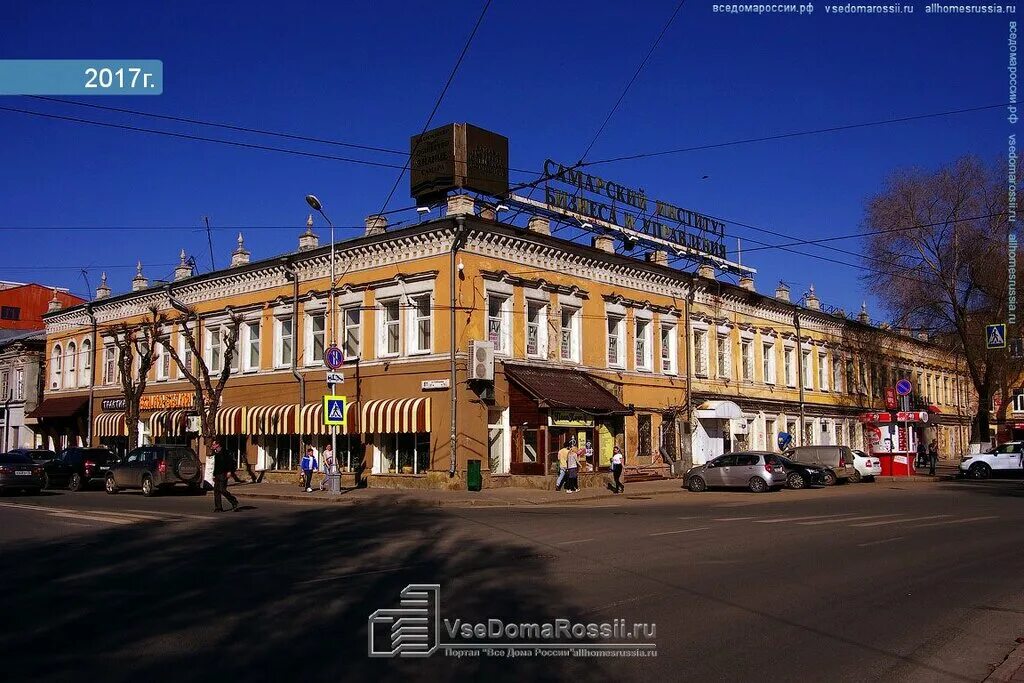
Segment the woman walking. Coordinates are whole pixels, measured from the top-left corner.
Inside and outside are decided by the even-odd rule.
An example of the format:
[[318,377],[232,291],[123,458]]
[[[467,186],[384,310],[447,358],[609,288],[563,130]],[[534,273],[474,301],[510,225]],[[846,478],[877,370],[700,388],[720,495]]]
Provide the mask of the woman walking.
[[579,454],[576,448],[570,448],[567,456],[566,479],[566,493],[572,493],[578,491]]
[[614,493],[618,494],[624,492],[624,486],[621,482],[621,478],[623,470],[624,457],[619,445],[614,445],[613,452],[611,459],[611,469],[614,480]]

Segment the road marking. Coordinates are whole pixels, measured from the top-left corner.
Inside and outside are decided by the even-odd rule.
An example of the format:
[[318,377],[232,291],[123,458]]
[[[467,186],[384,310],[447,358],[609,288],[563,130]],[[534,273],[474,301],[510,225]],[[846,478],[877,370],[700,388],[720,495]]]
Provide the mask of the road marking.
[[911,522],[916,521],[948,517],[951,515],[942,514],[938,515],[934,515],[901,519],[878,521],[850,525],[853,527],[871,527],[899,523]]
[[[203,515],[174,512],[168,512],[164,513],[151,511],[132,509],[127,509],[123,511],[118,510],[115,514],[122,514],[128,516],[135,516],[152,519],[161,520],[179,517],[193,519],[214,519],[213,515]],[[136,514],[128,514],[130,513],[138,513]]]
[[843,523],[868,519],[876,519],[882,517],[892,517],[897,515],[889,514],[887,515],[867,515],[863,516],[847,517],[840,519],[830,519],[815,521],[799,522],[800,525],[818,525],[834,523]]
[[132,524],[142,522],[138,520],[123,518],[96,516],[82,513],[51,512],[49,516],[61,518],[85,519],[105,522],[115,524]]
[[713,521],[723,522],[748,520],[755,519],[755,517],[735,517],[719,518],[715,518]]
[[754,523],[763,523],[790,522],[808,520],[812,520],[829,518],[846,517],[851,515],[853,513],[842,513],[844,514],[821,515],[783,518],[777,518],[758,520]]
[[130,511],[117,511],[44,506],[10,502],[0,502],[1,506],[27,510],[44,512],[53,516],[70,517],[80,516],[84,518],[95,519],[102,519],[107,522],[112,518],[124,521],[172,521],[178,517],[207,520],[214,518],[208,515],[196,515],[180,513],[169,513],[161,514],[161,512],[136,510]]
[[563,545],[581,543],[596,540],[592,538],[587,538],[585,539],[579,539],[560,542],[555,545]]
[[883,544],[896,541],[906,537],[895,537],[891,538],[875,541],[858,544],[857,548],[858,547],[865,547]]
[[683,520],[698,519],[698,517],[696,516],[680,516],[682,517],[677,517],[677,519]]
[[663,532],[648,534],[648,536],[658,536],[674,534],[686,533],[690,532],[704,530],[712,528],[710,527],[701,527],[699,528],[694,528],[679,530]]
[[952,520],[948,520],[917,525],[913,525],[907,528],[918,528],[945,525],[966,523],[986,520],[997,519],[999,516],[982,516],[978,517]]

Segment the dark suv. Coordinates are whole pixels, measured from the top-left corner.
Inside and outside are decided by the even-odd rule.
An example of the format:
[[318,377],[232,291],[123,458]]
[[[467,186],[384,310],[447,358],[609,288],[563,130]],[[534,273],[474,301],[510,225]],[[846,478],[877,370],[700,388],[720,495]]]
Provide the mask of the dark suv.
[[64,450],[58,457],[44,463],[45,479],[45,488],[65,485],[72,491],[80,491],[95,483],[103,482],[109,469],[117,462],[116,455],[105,448],[72,447]]
[[141,489],[144,496],[155,496],[160,490],[170,488],[178,484],[187,486],[192,493],[203,494],[201,470],[198,458],[190,447],[179,445],[151,445],[138,448],[129,452],[125,458],[111,467],[105,478],[105,488],[108,494],[114,494],[123,489]]

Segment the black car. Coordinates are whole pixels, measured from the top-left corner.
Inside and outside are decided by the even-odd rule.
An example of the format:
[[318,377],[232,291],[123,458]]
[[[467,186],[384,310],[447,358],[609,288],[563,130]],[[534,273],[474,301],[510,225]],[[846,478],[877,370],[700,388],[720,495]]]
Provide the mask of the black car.
[[825,469],[817,466],[796,462],[782,455],[775,455],[774,459],[781,463],[786,472],[787,487],[794,489],[799,489],[806,488],[813,485],[826,485],[826,473]]
[[7,453],[27,456],[38,463],[44,463],[56,459],[57,455],[54,451],[45,449],[14,448]]
[[131,450],[124,459],[111,466],[105,477],[105,490],[110,494],[114,494],[123,489],[141,489],[144,496],[153,496],[162,490],[171,488],[177,485],[186,485],[191,493],[200,494],[204,493],[202,486],[202,473],[199,459],[189,446],[175,445],[150,445]]
[[9,490],[18,490],[38,494],[42,488],[43,480],[43,466],[24,453],[0,453],[0,495]]
[[112,465],[117,462],[116,455],[105,448],[72,447],[64,450],[58,457],[43,463],[45,475],[45,488],[53,488],[65,486],[72,491],[79,491],[87,488],[92,484],[100,484],[105,481],[106,475]]

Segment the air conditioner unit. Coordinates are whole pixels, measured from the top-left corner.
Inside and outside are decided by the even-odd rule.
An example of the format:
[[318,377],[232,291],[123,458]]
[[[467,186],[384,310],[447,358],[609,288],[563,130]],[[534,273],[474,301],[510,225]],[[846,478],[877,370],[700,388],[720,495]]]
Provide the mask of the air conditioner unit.
[[494,346],[493,342],[487,341],[471,341],[469,348],[469,380],[479,380],[494,381]]

